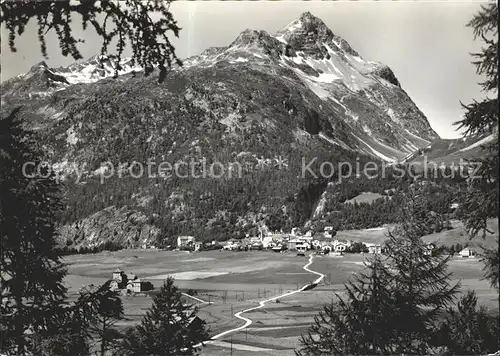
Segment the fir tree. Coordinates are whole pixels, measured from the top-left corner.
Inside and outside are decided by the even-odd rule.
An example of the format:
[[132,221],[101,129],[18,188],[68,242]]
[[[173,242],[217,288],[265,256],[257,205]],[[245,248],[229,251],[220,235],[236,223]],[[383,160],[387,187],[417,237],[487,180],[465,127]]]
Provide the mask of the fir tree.
[[295,352],[299,356],[360,355],[384,355],[393,353],[394,327],[391,323],[394,300],[390,286],[391,281],[386,278],[382,260],[376,256],[368,267],[368,272],[362,272],[352,281],[345,285],[347,297],[344,301],[337,293],[338,304],[333,302],[324,306],[323,311],[316,316],[313,324],[310,328],[307,335],[302,335],[300,340],[301,348]]
[[92,285],[84,287],[75,303],[64,308],[62,313],[58,317],[58,323],[54,324],[52,329],[35,335],[35,346],[33,354],[43,356],[90,356],[90,349],[97,349],[97,355],[108,355],[107,352],[116,350],[117,344],[114,339],[120,335],[112,326],[123,316],[123,305],[117,291],[111,291],[108,282],[98,287]]
[[76,306],[65,308],[63,312],[58,315],[58,322],[48,329],[34,334],[33,349],[32,355],[43,356],[90,356],[90,340],[87,323],[81,317],[81,310],[78,308],[86,306],[76,303]]
[[81,292],[80,298],[76,306],[80,313],[85,313],[81,316],[87,320],[89,335],[99,346],[99,356],[105,356],[109,350],[115,350],[117,346],[114,339],[119,333],[114,327],[117,321],[122,320],[124,311],[123,304],[118,291],[114,291],[110,290],[110,281],[97,288],[87,288]]
[[427,354],[434,345],[432,336],[436,329],[437,318],[449,305],[458,289],[458,285],[451,285],[449,281],[451,274],[447,272],[448,258],[443,257],[443,250],[438,250],[429,255],[427,246],[421,238],[429,232],[429,222],[435,221],[435,217],[428,213],[426,194],[427,185],[419,183],[413,185],[405,197],[401,208],[398,227],[389,233],[389,239],[385,245],[385,257],[376,257],[368,267],[370,274],[363,274],[353,283],[346,285],[347,301],[341,300],[337,306],[333,304],[326,306],[309,331],[309,335],[301,337],[302,348],[296,354],[306,356],[345,354],[361,355],[410,354]]
[[[19,109],[15,109],[7,118],[0,120],[0,232],[1,248],[0,271],[1,269],[0,286],[2,300],[0,312],[1,335],[0,351],[10,354],[27,355],[32,345],[31,335],[48,330],[57,321],[57,317],[60,313],[66,290],[62,282],[65,272],[56,248],[55,231],[56,213],[61,207],[59,186],[54,179],[54,175],[48,167],[43,168],[37,173],[33,167],[39,167],[41,159],[33,134],[23,130],[16,118]],[[25,163],[35,164],[23,171]]]
[[[472,238],[479,236],[486,237],[486,232],[494,233],[488,229],[487,218],[497,217],[499,212],[498,206],[499,198],[499,169],[498,116],[499,112],[498,99],[498,3],[483,5],[480,10],[467,25],[473,29],[474,38],[483,40],[485,45],[480,52],[472,54],[474,58],[473,63],[476,67],[477,74],[486,77],[486,81],[479,83],[486,97],[480,101],[475,100],[470,104],[462,106],[465,110],[464,118],[456,123],[459,129],[465,129],[465,135],[473,136],[494,135],[493,141],[483,146],[484,157],[472,159],[475,166],[479,165],[479,169],[469,181],[469,188],[460,209],[463,221],[467,230]],[[486,251],[484,260],[487,272],[486,276],[494,287],[498,288],[499,262],[499,252],[498,248]],[[497,232],[497,245],[499,236]]]
[[150,310],[146,314],[140,324],[126,334],[122,345],[123,355],[132,356],[149,355],[153,356],[196,355],[198,350],[196,346],[201,342],[208,339],[208,334],[205,328],[205,323],[196,317],[197,309],[189,305],[184,305],[181,299],[181,294],[176,287],[172,278],[168,278],[158,293],[153,299],[153,304]]
[[500,348],[499,339],[500,332],[497,319],[494,315],[489,314],[484,306],[477,307],[477,298],[474,291],[468,291],[458,302],[457,309],[449,308],[448,315],[439,332],[436,338],[437,343],[446,347],[446,353],[450,355],[478,355],[496,352]]
[[422,237],[429,233],[428,227],[430,222],[435,221],[435,217],[430,214],[427,208],[426,197],[429,187],[426,182],[416,182],[409,190],[405,197],[400,210],[399,225],[389,233],[389,238],[385,245],[385,254],[387,258],[387,267],[385,271],[394,284],[395,312],[395,325],[399,325],[397,345],[395,350],[395,354],[423,354],[427,353],[432,344],[432,335],[438,318],[454,299],[460,284],[451,285],[450,281],[451,273],[447,271],[449,256],[445,257],[443,248],[438,248],[430,251],[427,244],[423,241]]

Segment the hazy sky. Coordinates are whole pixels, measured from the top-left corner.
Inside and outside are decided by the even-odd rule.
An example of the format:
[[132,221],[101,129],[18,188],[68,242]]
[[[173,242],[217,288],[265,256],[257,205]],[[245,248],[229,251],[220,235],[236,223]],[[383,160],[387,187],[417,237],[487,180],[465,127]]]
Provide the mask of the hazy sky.
[[[459,101],[467,103],[473,98],[479,98],[483,95],[477,85],[478,79],[468,53],[480,50],[481,42],[473,41],[472,30],[464,26],[484,1],[463,1],[430,2],[426,1],[262,1],[194,1],[176,2],[172,4],[172,11],[182,29],[179,39],[173,39],[179,57],[184,58],[198,54],[207,47],[228,45],[246,28],[268,31],[272,34],[307,11],[321,18],[332,31],[345,39],[366,60],[383,62],[391,67],[402,86],[428,118],[431,125],[442,138],[459,137],[452,123],[460,119],[463,113]],[[34,64],[44,59],[41,55],[33,22],[17,43],[18,53],[11,53],[5,40],[1,43],[2,81],[27,71]],[[101,41],[93,32],[84,33],[79,25],[75,25],[75,29],[86,42],[81,45],[81,53],[86,58],[99,52]],[[56,67],[69,64],[74,60],[61,56],[54,36],[48,36],[49,66]],[[2,38],[7,32],[2,28]]]

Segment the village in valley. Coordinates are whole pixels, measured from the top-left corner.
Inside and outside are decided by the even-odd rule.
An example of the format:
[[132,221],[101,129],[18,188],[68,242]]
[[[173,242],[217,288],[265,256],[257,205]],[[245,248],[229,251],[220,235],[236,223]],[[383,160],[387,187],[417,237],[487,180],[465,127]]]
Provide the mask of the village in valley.
[[[333,256],[341,256],[345,253],[357,253],[380,254],[384,252],[383,243],[361,242],[363,241],[342,238],[341,234],[337,235],[332,226],[325,226],[323,232],[315,233],[311,230],[302,233],[301,228],[292,228],[290,233],[278,232],[271,232],[264,228],[259,228],[259,236],[250,237],[249,235],[242,239],[237,239],[233,238],[222,242],[215,241],[207,242],[198,241],[195,236],[186,235],[177,237],[177,241],[176,249],[195,252],[205,250],[213,250],[220,249],[226,251],[253,251],[270,250],[277,253],[295,252],[299,255],[303,255],[307,251],[313,251],[321,254]],[[463,257],[474,257],[476,254],[475,248],[465,246],[459,251],[454,251],[459,255]],[[433,249],[438,248],[437,244],[433,242],[428,242],[426,254],[431,254]]]
[[[313,254],[317,256],[331,257],[360,256],[366,255],[364,259],[371,255],[384,254],[384,243],[373,243],[350,239],[342,238],[343,232],[338,233],[330,226],[325,226],[323,232],[315,233],[311,230],[302,233],[301,228],[293,228],[288,234],[282,231],[276,232],[271,232],[264,227],[259,229],[259,236],[247,237],[240,239],[230,239],[226,241],[216,241],[206,242],[197,240],[195,236],[185,235],[178,236],[176,240],[176,246],[164,249],[182,252],[195,253],[214,251],[242,252],[246,251],[279,253],[291,256],[304,256]],[[142,279],[134,273],[127,273],[119,266],[113,271],[108,283],[110,290],[119,291],[122,296],[133,295],[141,295],[146,296],[145,292],[153,291],[155,288],[153,283],[147,279]],[[477,247],[462,245],[450,253],[459,258],[474,258],[477,254]],[[437,242],[428,242],[424,254],[432,255],[433,250],[440,247]],[[161,251],[153,247],[141,249],[145,251]],[[328,274],[335,273],[334,269]],[[184,295],[191,297],[188,293]]]
[[[68,281],[73,298],[78,298],[81,285],[107,283],[110,289],[118,292],[124,308],[124,318],[115,325],[120,330],[126,330],[141,321],[167,277],[173,278],[189,315],[196,323],[188,324],[193,327],[199,323],[206,323],[211,331],[209,344],[203,348],[202,356],[226,355],[231,348],[237,351],[268,355],[277,350],[288,356],[299,344],[299,336],[307,331],[316,314],[338,293],[342,294],[344,283],[361,271],[378,255],[385,256],[385,242],[392,225],[369,229],[336,231],[329,225],[318,231],[294,228],[289,231],[270,231],[262,224],[252,236],[224,241],[205,241],[193,235],[177,235],[173,245],[162,249],[153,247],[67,256],[66,260],[69,270]],[[464,288],[475,290],[481,303],[491,308],[495,307],[491,289],[486,281],[482,280],[481,261],[476,255],[480,246],[467,243],[468,239],[458,221],[451,220],[452,229],[426,236],[424,254],[431,256],[434,250],[445,248],[450,256],[450,267],[454,280],[460,280]],[[197,317],[190,315],[196,311]]]
[[500,356],[499,250],[498,61],[498,3],[489,1],[423,1],[417,6],[378,1],[376,5],[351,6],[351,1],[248,2],[118,1],[0,1],[3,42],[0,121],[0,188],[1,292],[0,356],[178,356],[481,355]]

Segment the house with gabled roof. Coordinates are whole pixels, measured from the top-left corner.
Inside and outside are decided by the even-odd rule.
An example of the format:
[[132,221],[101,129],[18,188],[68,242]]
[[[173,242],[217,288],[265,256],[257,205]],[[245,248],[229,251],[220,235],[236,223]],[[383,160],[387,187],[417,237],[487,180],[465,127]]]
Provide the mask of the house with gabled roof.
[[109,285],[110,290],[126,290],[131,292],[138,293],[142,291],[142,282],[135,274],[131,273],[125,274],[120,268],[116,268],[113,272],[112,278]]
[[131,291],[132,292],[137,293],[141,292],[141,281],[140,279],[136,277],[134,280],[130,280],[127,284],[127,290]]
[[468,258],[475,257],[476,255],[476,251],[473,249],[469,247],[466,247],[460,251],[459,254],[460,256],[464,258]]

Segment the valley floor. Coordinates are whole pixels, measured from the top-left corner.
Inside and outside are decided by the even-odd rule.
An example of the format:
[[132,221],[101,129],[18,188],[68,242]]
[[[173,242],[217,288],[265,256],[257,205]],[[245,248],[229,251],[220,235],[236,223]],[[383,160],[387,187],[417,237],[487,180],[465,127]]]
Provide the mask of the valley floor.
[[[316,280],[318,276],[303,269],[310,258],[297,256],[292,252],[282,254],[265,251],[246,252],[214,251],[192,253],[175,251],[125,250],[117,252],[105,252],[93,255],[74,255],[65,257],[69,273],[66,280],[72,300],[77,297],[79,288],[89,283],[100,284],[111,278],[113,270],[119,267],[127,273],[133,273],[143,280],[151,281],[157,289],[168,275],[174,276],[176,285],[183,291],[190,289],[196,290],[198,300],[189,299],[199,307],[199,316],[208,323],[211,336],[244,325],[244,321],[234,317],[237,312],[257,306],[259,302],[297,289]],[[314,289],[298,293],[266,303],[263,308],[245,313],[244,317],[252,320],[252,324],[240,331],[223,336],[214,343],[203,348],[202,356],[227,355],[294,355],[293,351],[299,344],[299,338],[307,329],[324,304],[336,299],[335,292],[342,296],[345,284],[355,272],[363,269],[363,263],[370,255],[347,254],[342,257],[317,255],[309,268],[325,275],[321,284]],[[448,264],[454,280],[461,281],[462,291],[475,290],[480,303],[493,310],[498,310],[498,295],[483,278],[483,266],[478,258],[453,257]],[[118,325],[123,328],[138,323],[151,304],[151,297],[145,294],[123,297],[126,319]],[[452,243],[462,239],[458,230],[451,230],[431,238]],[[371,229],[374,239],[378,239],[381,229]],[[367,243],[371,236],[365,236]]]

